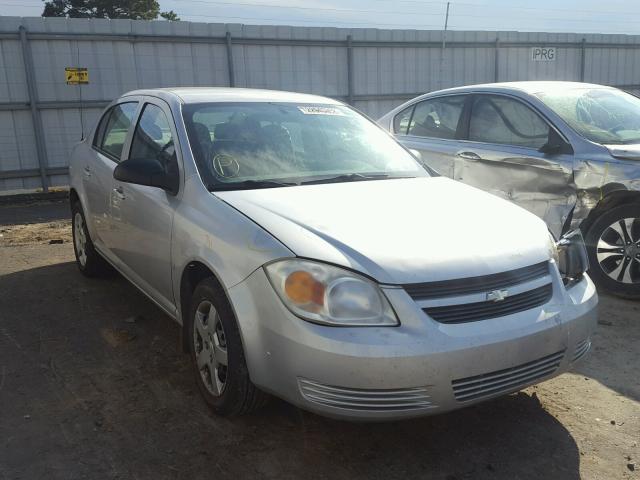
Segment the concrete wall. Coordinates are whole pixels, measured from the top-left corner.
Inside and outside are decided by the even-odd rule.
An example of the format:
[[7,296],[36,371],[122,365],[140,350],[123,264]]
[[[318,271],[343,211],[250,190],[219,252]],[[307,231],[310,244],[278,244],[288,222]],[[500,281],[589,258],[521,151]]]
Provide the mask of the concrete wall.
[[[40,188],[44,178],[49,186],[67,184],[66,167],[71,146],[80,139],[82,127],[88,133],[107,102],[124,92],[137,88],[176,86],[229,86],[279,89],[313,93],[343,99],[374,118],[417,94],[452,86],[496,81],[550,79],[586,81],[620,86],[632,91],[640,91],[640,36],[616,35],[447,31],[446,46],[442,48],[443,33],[438,31],[351,29],[148,21],[0,17],[0,191]],[[70,66],[88,67],[91,84],[83,86],[67,86],[63,68]],[[532,47],[556,47],[554,61],[532,61]],[[28,85],[30,79],[37,100],[32,105]],[[18,30],[24,26],[24,38],[22,42]],[[36,135],[39,121],[42,126],[40,135]],[[38,137],[42,148],[38,154]]]

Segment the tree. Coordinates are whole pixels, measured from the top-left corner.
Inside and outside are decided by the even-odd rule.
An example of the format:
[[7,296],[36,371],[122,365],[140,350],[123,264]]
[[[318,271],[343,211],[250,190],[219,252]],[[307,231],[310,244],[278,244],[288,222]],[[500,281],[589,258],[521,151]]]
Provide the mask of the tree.
[[174,11],[164,12],[160,12],[160,7],[157,0],[44,0],[45,4],[42,16],[47,17],[92,18],[124,19],[143,20],[152,20],[158,18],[159,15],[167,20],[180,20]]
[[161,11],[160,16],[166,20],[173,21],[179,21],[180,19],[176,13],[172,10],[171,10],[167,12],[162,12]]

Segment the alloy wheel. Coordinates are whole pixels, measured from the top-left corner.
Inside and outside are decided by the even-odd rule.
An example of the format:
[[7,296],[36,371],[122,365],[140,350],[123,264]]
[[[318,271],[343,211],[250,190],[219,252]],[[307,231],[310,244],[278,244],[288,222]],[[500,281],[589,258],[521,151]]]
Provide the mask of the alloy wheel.
[[607,276],[616,281],[626,284],[640,284],[640,218],[623,218],[613,223],[603,231],[598,241],[596,254],[600,268]]

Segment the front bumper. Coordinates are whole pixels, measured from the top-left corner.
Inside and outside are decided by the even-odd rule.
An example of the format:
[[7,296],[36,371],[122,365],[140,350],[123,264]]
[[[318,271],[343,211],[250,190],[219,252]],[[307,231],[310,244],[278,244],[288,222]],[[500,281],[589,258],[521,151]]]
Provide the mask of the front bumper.
[[591,334],[596,326],[597,296],[594,285],[587,276],[569,289],[565,289],[557,272],[553,276],[553,295],[550,301],[541,307],[497,318],[460,324],[442,324],[431,319],[403,289],[391,287],[384,289],[402,324],[396,327],[330,327],[313,324],[297,318],[284,306],[273,290],[262,269],[258,269],[248,278],[228,291],[240,326],[250,378],[258,387],[305,409],[327,416],[340,418],[377,420],[406,418],[448,411],[511,392],[563,373],[589,350]]

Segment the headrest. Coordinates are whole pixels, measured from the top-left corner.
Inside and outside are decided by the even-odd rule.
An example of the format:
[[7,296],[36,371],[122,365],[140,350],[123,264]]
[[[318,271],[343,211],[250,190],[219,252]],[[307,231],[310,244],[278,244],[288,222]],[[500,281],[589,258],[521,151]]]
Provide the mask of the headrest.
[[210,143],[211,141],[210,133],[208,128],[203,124],[198,122],[194,122],[193,125],[195,133],[198,139],[198,141],[202,142],[206,142]]
[[145,125],[143,127],[145,133],[154,141],[158,141],[163,139],[163,134],[161,128],[156,124],[152,122],[145,122]]
[[238,125],[229,123],[222,123],[215,126],[214,132],[214,136],[216,140],[231,140],[237,138],[239,133],[239,129]]

